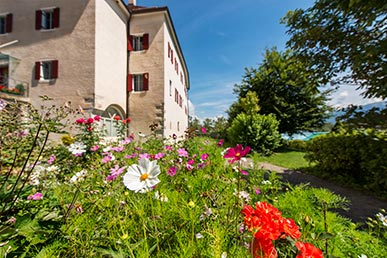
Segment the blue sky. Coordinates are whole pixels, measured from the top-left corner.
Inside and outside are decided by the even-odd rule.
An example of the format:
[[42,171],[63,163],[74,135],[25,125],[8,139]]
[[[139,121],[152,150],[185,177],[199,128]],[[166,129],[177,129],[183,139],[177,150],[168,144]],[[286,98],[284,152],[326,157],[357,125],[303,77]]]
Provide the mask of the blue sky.
[[[214,118],[220,115],[226,116],[225,112],[236,99],[236,95],[233,94],[233,85],[241,82],[246,67],[256,67],[262,62],[264,50],[275,46],[282,51],[288,38],[286,34],[286,28],[279,20],[290,10],[309,7],[313,5],[314,0],[184,0],[137,0],[137,5],[144,6],[168,6],[189,71],[191,88],[189,92],[190,103],[190,113],[202,119],[207,118]],[[332,96],[331,104],[335,106],[345,106],[349,104],[358,104],[374,102],[376,100],[363,100],[353,87],[344,87]]]

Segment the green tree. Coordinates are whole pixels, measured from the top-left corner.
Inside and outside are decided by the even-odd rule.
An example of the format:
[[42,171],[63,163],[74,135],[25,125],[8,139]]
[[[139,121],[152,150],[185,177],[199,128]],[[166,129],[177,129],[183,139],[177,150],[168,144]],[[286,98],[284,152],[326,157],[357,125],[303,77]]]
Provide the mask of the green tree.
[[280,146],[281,137],[278,131],[279,122],[276,119],[274,114],[262,115],[257,113],[260,109],[258,104],[259,100],[255,92],[249,91],[244,98],[240,98],[240,105],[242,108],[242,113],[238,114],[233,120],[230,127],[227,131],[229,140],[234,144],[240,144],[247,145],[253,148],[254,150],[267,155]]
[[317,0],[312,7],[305,10],[299,9],[289,11],[282,21],[288,28],[287,33],[291,36],[287,46],[297,53],[302,60],[315,68],[317,77],[322,78],[321,83],[354,83],[359,87],[365,89],[364,97],[387,97],[387,36],[386,32],[387,14],[387,0]]
[[[260,114],[274,114],[279,122],[279,132],[291,135],[301,131],[310,131],[317,127],[321,126],[328,115],[329,108],[326,103],[330,90],[325,91],[321,91],[319,82],[314,76],[313,71],[293,55],[290,51],[280,52],[274,48],[266,51],[263,62],[258,68],[254,68],[246,69],[246,73],[240,85],[235,85],[234,92],[239,95],[239,99],[244,98],[249,91],[254,91],[257,95],[260,101]],[[243,104],[240,100],[239,103],[233,104],[228,111],[231,122],[243,108]]]

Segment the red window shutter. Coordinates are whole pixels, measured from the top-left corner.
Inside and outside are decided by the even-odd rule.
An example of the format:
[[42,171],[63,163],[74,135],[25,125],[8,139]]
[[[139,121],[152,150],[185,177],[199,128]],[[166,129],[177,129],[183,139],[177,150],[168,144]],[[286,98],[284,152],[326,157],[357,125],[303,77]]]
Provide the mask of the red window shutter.
[[171,62],[173,65],[173,50],[171,50]]
[[13,18],[12,13],[8,14],[7,13],[6,20],[6,32],[8,33],[12,32],[12,19],[13,21],[12,16]]
[[42,15],[42,11],[41,10],[37,10],[36,13],[36,22],[35,26],[36,30],[41,30]]
[[146,50],[149,48],[149,34],[144,34],[143,37],[143,49]]
[[58,78],[58,60],[53,60],[51,63],[52,67],[52,71],[51,78],[54,79]]
[[170,58],[171,53],[171,49],[169,41],[168,43],[168,58]]
[[35,80],[40,80],[40,69],[41,63],[39,62],[35,62]]
[[149,89],[149,75],[150,74],[147,73],[143,74],[143,89],[144,91],[148,91]]
[[128,44],[127,48],[129,48],[127,50],[129,51],[133,51],[133,36],[129,35],[128,38]]
[[53,12],[53,28],[58,28],[60,24],[60,8],[55,8]]
[[133,89],[133,76],[132,74],[128,74],[127,79],[127,88],[128,92],[131,92]]

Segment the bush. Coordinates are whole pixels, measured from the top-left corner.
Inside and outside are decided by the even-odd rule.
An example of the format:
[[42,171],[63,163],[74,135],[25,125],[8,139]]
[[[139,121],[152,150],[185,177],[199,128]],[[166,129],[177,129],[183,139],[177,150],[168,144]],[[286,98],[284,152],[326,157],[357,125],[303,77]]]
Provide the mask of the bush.
[[311,162],[316,162],[316,169],[332,178],[343,182],[352,183],[363,186],[366,189],[374,191],[376,193],[382,193],[387,191],[387,176],[386,172],[387,166],[387,162],[386,158],[387,152],[386,136],[384,132],[379,132],[372,130],[354,131],[350,133],[334,133],[317,137],[309,142],[305,158]]
[[228,134],[230,141],[234,144],[241,143],[244,145],[248,145],[254,149],[255,151],[260,152],[266,155],[270,154],[276,149],[280,146],[281,141],[281,137],[278,131],[279,122],[278,122],[273,114],[267,115],[254,114],[250,115],[243,113],[241,113],[232,121],[231,126],[228,130]]
[[292,150],[305,151],[307,147],[307,142],[306,142],[302,140],[289,140],[291,141],[287,141],[286,145],[288,146],[286,147]]

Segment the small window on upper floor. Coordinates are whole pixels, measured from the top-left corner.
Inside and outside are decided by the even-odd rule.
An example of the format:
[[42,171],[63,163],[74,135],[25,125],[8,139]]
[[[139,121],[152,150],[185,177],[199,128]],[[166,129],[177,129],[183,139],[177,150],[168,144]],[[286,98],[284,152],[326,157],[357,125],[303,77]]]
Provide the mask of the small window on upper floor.
[[36,30],[48,30],[56,28],[60,27],[59,26],[60,12],[60,8],[54,8],[50,9],[36,10],[36,22],[35,27],[36,25]]
[[128,91],[136,91],[134,92],[148,91],[149,89],[149,74],[147,73],[143,73],[145,74],[129,74],[128,77]]
[[1,15],[0,16],[0,34],[4,34],[9,33],[12,31],[12,14],[10,13],[11,14]]
[[58,78],[58,60],[52,60],[48,61],[40,61],[35,63],[35,79],[38,80],[49,80]]
[[149,47],[149,34],[144,34],[139,36],[135,35],[130,35],[128,41],[128,50],[131,51],[138,51],[147,50]]

